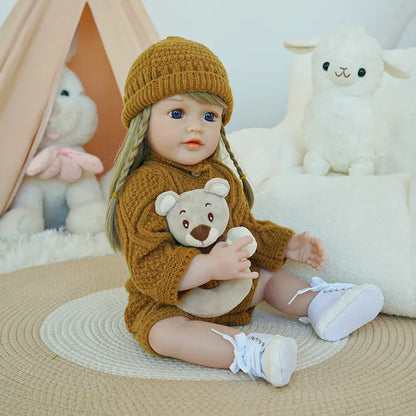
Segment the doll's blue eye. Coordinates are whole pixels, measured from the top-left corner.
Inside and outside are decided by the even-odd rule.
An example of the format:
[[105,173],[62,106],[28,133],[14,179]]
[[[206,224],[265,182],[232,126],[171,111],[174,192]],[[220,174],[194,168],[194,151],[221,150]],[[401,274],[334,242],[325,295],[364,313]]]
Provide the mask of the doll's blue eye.
[[330,65],[330,63],[328,62],[324,62],[323,67],[324,70],[327,71],[328,71],[328,69]]
[[170,117],[175,119],[179,119],[183,117],[183,111],[180,109],[174,109],[176,110],[172,110],[169,114]]
[[204,114],[204,119],[207,121],[211,121],[209,122],[215,121],[216,117],[216,114],[212,112],[208,112]]
[[69,96],[69,92],[68,91],[64,89],[64,91],[63,89],[60,93],[61,96]]

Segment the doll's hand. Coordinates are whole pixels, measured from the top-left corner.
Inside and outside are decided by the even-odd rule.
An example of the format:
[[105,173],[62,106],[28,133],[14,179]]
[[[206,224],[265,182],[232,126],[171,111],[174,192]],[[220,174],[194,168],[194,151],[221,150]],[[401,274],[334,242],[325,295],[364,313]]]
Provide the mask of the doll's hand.
[[249,256],[249,252],[241,249],[253,241],[252,236],[247,236],[242,238],[229,245],[224,242],[217,243],[210,251],[209,256],[211,260],[212,272],[213,278],[217,280],[227,280],[235,278],[258,278],[258,272],[249,272],[245,270],[251,266],[251,262],[247,259]]
[[323,248],[321,241],[317,238],[312,237],[309,235],[309,231],[305,231],[304,233],[293,235],[286,248],[285,257],[291,260],[308,264],[318,270],[321,270],[326,260],[326,254]]

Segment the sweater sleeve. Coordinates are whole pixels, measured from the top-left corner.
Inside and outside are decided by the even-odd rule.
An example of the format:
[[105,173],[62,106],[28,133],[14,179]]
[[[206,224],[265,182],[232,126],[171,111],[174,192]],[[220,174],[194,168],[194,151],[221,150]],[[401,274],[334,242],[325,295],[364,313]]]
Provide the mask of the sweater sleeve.
[[138,291],[151,297],[160,303],[177,304],[191,291],[178,292],[179,285],[193,258],[201,252],[197,249],[181,246],[173,238],[169,232],[165,218],[158,215],[155,211],[155,202],[157,195],[169,189],[166,185],[167,179],[163,173],[151,171],[143,167],[133,174],[124,188],[118,204],[117,215],[117,222],[119,230],[121,244],[130,273],[130,279],[129,286],[133,285]]
[[295,233],[294,231],[288,228],[280,226],[270,221],[264,221],[255,219],[252,214],[240,180],[230,170],[230,193],[229,197],[230,213],[234,225],[244,226],[250,230],[257,242],[257,250],[250,260],[263,268],[273,271],[279,270],[286,260],[285,253],[288,242]]

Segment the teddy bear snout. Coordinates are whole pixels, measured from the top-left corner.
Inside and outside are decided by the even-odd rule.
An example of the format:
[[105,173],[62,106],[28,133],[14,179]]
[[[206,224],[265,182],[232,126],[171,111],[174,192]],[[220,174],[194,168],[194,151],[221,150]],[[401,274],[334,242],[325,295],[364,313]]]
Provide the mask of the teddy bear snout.
[[208,238],[211,228],[209,226],[201,224],[193,229],[190,234],[191,234],[192,237],[202,242],[206,240]]

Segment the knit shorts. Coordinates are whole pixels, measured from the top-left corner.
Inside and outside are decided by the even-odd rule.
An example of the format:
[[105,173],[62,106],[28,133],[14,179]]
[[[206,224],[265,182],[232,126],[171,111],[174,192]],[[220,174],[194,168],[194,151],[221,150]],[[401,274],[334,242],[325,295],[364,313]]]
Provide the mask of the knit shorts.
[[131,324],[126,327],[142,347],[148,352],[153,355],[160,356],[151,347],[148,340],[149,333],[152,327],[159,321],[170,317],[179,316],[183,316],[193,320],[197,320],[230,326],[238,326],[250,323],[254,309],[251,305],[258,280],[256,278],[253,282],[253,286],[249,293],[240,304],[227,314],[211,318],[203,318],[191,315],[174,305],[163,304],[152,301],[148,298],[144,303],[143,300],[134,299],[134,295],[130,294],[129,303],[125,311],[125,320]]

